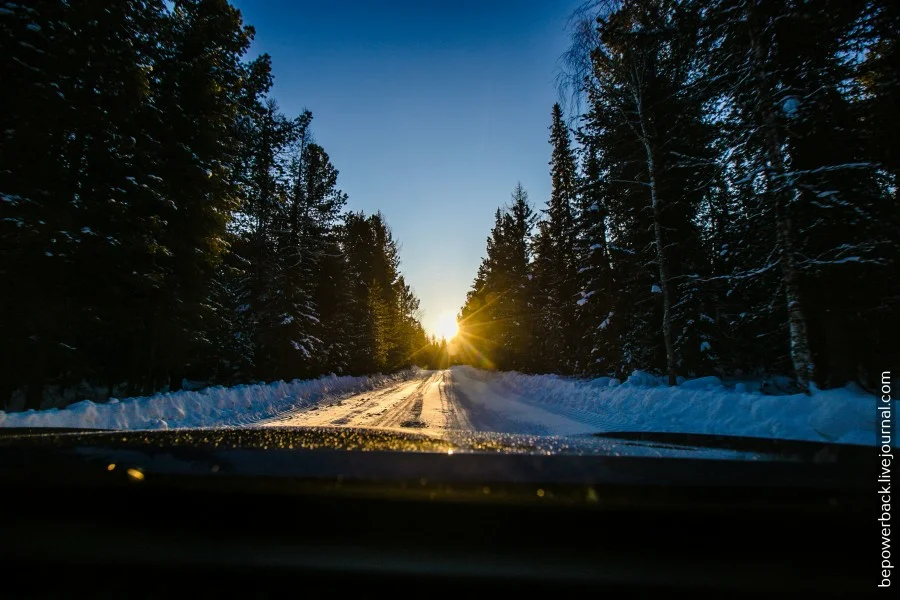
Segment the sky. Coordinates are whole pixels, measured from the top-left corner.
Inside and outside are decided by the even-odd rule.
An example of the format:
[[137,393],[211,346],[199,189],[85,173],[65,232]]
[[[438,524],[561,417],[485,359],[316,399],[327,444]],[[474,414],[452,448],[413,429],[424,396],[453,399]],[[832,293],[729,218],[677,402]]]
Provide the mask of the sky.
[[250,57],[266,52],[272,57],[274,78],[272,94],[288,117],[307,109],[313,112],[313,133],[339,171],[339,187],[349,195],[348,209],[370,213],[381,210],[400,244],[401,270],[421,301],[423,325],[429,333],[440,333],[449,316],[459,313],[481,260],[497,207],[508,203],[515,184],[521,181],[534,208],[543,208],[550,192],[548,131],[552,106],[559,98],[555,81],[560,56],[567,46],[567,18],[582,0],[459,0],[451,2],[383,0],[364,1],[330,0],[231,0],[256,31]]

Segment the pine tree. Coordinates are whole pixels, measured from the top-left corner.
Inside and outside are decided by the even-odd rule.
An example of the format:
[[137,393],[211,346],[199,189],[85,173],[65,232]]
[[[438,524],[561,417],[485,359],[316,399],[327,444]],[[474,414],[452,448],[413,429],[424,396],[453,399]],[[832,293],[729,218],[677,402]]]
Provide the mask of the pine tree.
[[396,344],[394,348],[394,356],[390,361],[391,369],[399,369],[426,362],[423,353],[427,344],[425,333],[420,322],[420,302],[401,274],[395,285],[397,299],[396,304],[396,314],[393,333]]
[[579,366],[577,372],[588,374],[613,374],[618,368],[619,363],[617,337],[610,329],[617,302],[616,286],[610,253],[608,227],[609,212],[604,195],[603,173],[598,154],[600,150],[593,145],[595,139],[582,133],[582,171],[578,196],[579,200],[576,224],[576,252],[579,284],[578,315],[579,328],[583,334],[576,351]]
[[280,287],[285,281],[284,262],[279,253],[280,229],[285,221],[284,214],[289,191],[290,165],[288,157],[292,146],[300,136],[304,135],[309,123],[308,117],[298,122],[292,122],[279,112],[275,101],[257,102],[251,121],[246,126],[247,153],[243,162],[245,172],[241,189],[242,205],[234,216],[238,239],[232,246],[232,253],[240,257],[238,264],[244,275],[242,282],[246,289],[240,294],[247,299],[246,308],[250,318],[244,322],[250,329],[242,333],[242,338],[253,340],[254,372],[256,377],[270,381],[282,375],[282,354],[290,351],[289,340],[285,340],[280,329],[286,319],[284,302]]
[[[249,379],[302,376],[349,368],[354,327],[353,273],[338,225],[346,196],[336,189],[337,172],[326,154],[309,136],[309,113],[288,121],[267,96],[273,80],[268,56],[247,62],[244,58],[254,32],[226,0],[125,0],[116,3],[37,1],[7,4],[0,13],[0,79],[13,92],[0,95],[0,277],[4,307],[0,319],[0,394],[4,407],[15,391],[25,392],[27,408],[39,408],[53,394],[95,399],[178,388],[184,378],[232,383]],[[378,275],[392,328],[402,339],[384,338],[399,365],[414,344],[425,344],[415,313],[416,298],[399,276],[396,245],[383,225],[373,245],[391,267]]]
[[593,53],[594,74],[587,86],[590,106],[582,136],[597,157],[598,165],[586,165],[606,179],[605,203],[611,215],[608,249],[623,289],[617,293],[624,311],[609,310],[620,324],[611,328],[604,316],[605,330],[620,332],[623,357],[640,368],[656,368],[660,354],[671,386],[675,384],[678,371],[695,372],[702,367],[701,348],[705,348],[700,321],[706,310],[703,295],[690,281],[707,273],[699,250],[700,235],[695,218],[711,174],[710,130],[702,121],[705,91],[698,79],[697,59],[700,48],[696,26],[697,14],[683,3],[648,1],[621,2],[599,19],[599,45]]
[[507,262],[506,269],[506,283],[508,306],[508,324],[509,368],[514,370],[529,371],[534,368],[535,340],[535,328],[536,324],[534,290],[532,282],[531,263],[532,254],[530,240],[536,216],[528,201],[528,194],[519,182],[512,192],[511,202],[504,220]]
[[499,344],[499,338],[494,327],[494,306],[498,298],[497,292],[492,291],[493,283],[491,279],[491,255],[499,225],[499,209],[495,221],[495,226],[487,242],[487,255],[480,264],[474,281],[459,315],[460,331],[458,337],[462,346],[461,351],[463,362],[481,368],[491,369],[496,368],[496,349]]
[[900,40],[900,5],[889,0],[872,0],[866,3],[857,27],[843,37],[843,48],[858,51],[845,53],[851,56],[860,56],[859,47],[865,47],[865,60],[857,66],[854,77],[862,90],[853,107],[856,116],[854,131],[862,144],[861,155],[876,166],[875,178],[880,197],[893,200],[893,207],[883,205],[879,215],[888,244],[880,250],[882,267],[869,277],[876,289],[858,290],[861,295],[867,295],[870,301],[861,320],[866,326],[855,343],[860,370],[859,379],[873,388],[877,387],[882,367],[878,364],[900,364],[900,351],[888,332],[900,330],[900,277],[897,266],[900,262],[900,236],[895,234],[900,228],[900,131],[895,109],[900,103]]
[[133,1],[109,6],[41,2],[10,6],[0,20],[7,41],[0,67],[4,83],[17,92],[3,95],[0,188],[3,197],[1,235],[5,265],[0,275],[6,294],[2,336],[15,353],[2,362],[11,369],[2,376],[4,393],[26,382],[28,407],[39,408],[46,384],[75,385],[84,377],[110,384],[126,369],[121,346],[143,332],[142,319],[124,308],[141,311],[144,294],[158,288],[160,271],[153,262],[160,254],[158,238],[164,224],[155,214],[160,187],[145,151],[154,141],[144,122],[153,112],[153,82],[147,66],[160,59],[159,30],[166,30],[162,3]]
[[368,216],[362,213],[348,213],[342,231],[342,245],[348,261],[353,301],[350,309],[352,329],[357,333],[348,341],[351,373],[367,373],[397,369],[413,364],[417,350],[425,346],[425,336],[418,319],[418,301],[399,272],[400,261],[398,245],[381,213]]
[[156,164],[162,204],[155,216],[166,223],[159,240],[163,286],[150,299],[147,341],[134,356],[131,379],[134,392],[146,392],[157,388],[168,380],[180,380],[182,374],[192,374],[197,360],[210,347],[205,325],[213,316],[206,301],[210,283],[225,251],[225,230],[230,216],[238,202],[233,173],[237,167],[240,123],[246,84],[246,66],[241,58],[248,48],[254,31],[241,22],[240,13],[224,0],[186,0],[175,2],[168,16],[168,25],[160,41],[165,51],[153,71],[159,89],[154,101],[158,118],[147,124],[156,145],[148,153]]
[[557,104],[553,106],[550,142],[553,148],[550,162],[552,190],[545,212],[545,224],[539,228],[535,249],[536,310],[538,315],[537,331],[544,343],[538,359],[540,369],[570,373],[576,369],[574,356],[579,336],[577,322],[578,281],[576,262],[576,236],[575,223],[577,176],[574,154],[571,148],[568,128],[563,119],[561,107]]
[[460,315],[460,331],[458,338],[466,362],[489,368],[526,371],[534,369],[536,352],[535,330],[538,318],[535,307],[534,287],[532,283],[530,237],[535,218],[534,213],[528,202],[527,193],[519,183],[512,193],[510,205],[504,210],[497,208],[494,226],[487,241],[486,254]]
[[354,324],[352,318],[354,303],[350,265],[341,243],[342,235],[342,222],[325,233],[322,256],[319,262],[318,278],[320,283],[317,287],[315,299],[320,320],[316,335],[321,340],[323,347],[322,355],[317,367],[322,372],[332,372],[338,374],[347,374],[351,368],[352,339],[354,334]]
[[860,19],[860,4],[828,3],[827,10],[804,3],[722,2],[712,4],[709,31],[719,50],[713,60],[719,67],[715,75],[725,86],[720,104],[730,111],[732,137],[730,148],[740,147],[761,202],[747,220],[759,227],[771,227],[774,233],[769,255],[756,257],[756,272],[767,271],[776,264],[786,309],[786,337],[798,388],[806,390],[815,376],[819,384],[834,385],[853,376],[853,366],[867,362],[856,350],[867,344],[858,336],[883,298],[883,291],[859,289],[855,294],[849,282],[859,277],[868,282],[890,272],[888,266],[896,260],[887,224],[896,212],[878,182],[877,171],[866,160],[858,122],[854,122],[853,95],[847,93],[846,81],[852,80],[855,60],[847,56]]

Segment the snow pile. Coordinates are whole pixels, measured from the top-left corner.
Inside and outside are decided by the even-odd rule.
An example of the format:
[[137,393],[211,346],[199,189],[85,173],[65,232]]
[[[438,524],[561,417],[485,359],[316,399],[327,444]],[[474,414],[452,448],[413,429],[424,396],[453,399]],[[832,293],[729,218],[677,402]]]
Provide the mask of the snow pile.
[[876,443],[876,398],[854,385],[826,391],[815,391],[810,395],[763,395],[758,384],[741,383],[733,389],[726,388],[716,376],[685,381],[676,387],[668,387],[661,378],[638,371],[624,383],[607,377],[590,380],[581,380],[552,375],[525,375],[513,372],[489,372],[463,366],[452,368],[453,384],[468,396],[491,395],[514,397],[519,401],[578,422],[589,424],[593,432],[640,431],[698,433],[820,441],[872,445]]
[[391,375],[379,375],[366,377],[326,376],[313,380],[298,380],[266,384],[242,385],[229,388],[212,387],[197,391],[182,391],[120,400],[112,399],[107,403],[95,403],[87,400],[59,409],[10,413],[0,412],[0,427],[75,427],[109,429],[167,429],[172,428],[246,425],[291,410],[311,406],[325,399],[332,399],[381,387],[418,376],[419,368]]

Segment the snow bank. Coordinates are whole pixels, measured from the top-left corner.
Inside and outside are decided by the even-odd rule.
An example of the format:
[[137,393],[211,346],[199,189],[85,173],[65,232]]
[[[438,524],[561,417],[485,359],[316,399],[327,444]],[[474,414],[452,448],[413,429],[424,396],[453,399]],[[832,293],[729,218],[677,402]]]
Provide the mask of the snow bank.
[[725,388],[719,378],[709,377],[686,381],[677,387],[668,387],[661,378],[637,372],[624,383],[608,378],[581,380],[553,375],[525,375],[513,372],[488,372],[465,366],[452,368],[453,383],[464,392],[471,388],[472,394],[491,393],[509,397],[589,425],[594,432],[647,431],[718,434],[875,445],[876,441],[876,398],[854,385],[826,391],[814,391],[812,395],[764,395],[758,391],[759,387],[742,383],[734,389]]
[[0,427],[76,427],[110,429],[167,429],[172,428],[246,425],[294,409],[310,406],[323,400],[358,393],[415,377],[419,372],[418,368],[395,374],[364,377],[326,376],[313,380],[298,380],[268,384],[242,385],[228,388],[213,387],[198,391],[182,391],[121,400],[112,399],[107,403],[96,403],[86,400],[61,409],[7,413],[0,411]]
[[[742,382],[731,388],[713,376],[686,381],[670,389],[660,377],[637,372],[624,382],[605,377],[587,381],[553,375],[525,375],[513,372],[488,372],[465,366],[452,367],[449,383],[469,400],[470,407],[483,405],[485,419],[493,413],[504,413],[511,426],[522,420],[522,427],[534,423],[560,435],[583,432],[650,431],[736,435],[874,445],[876,441],[876,398],[853,385],[834,390],[814,391],[812,395],[763,395],[760,382]],[[98,404],[86,400],[61,409],[0,414],[0,427],[82,427],[108,429],[155,429],[247,425],[293,410],[419,377],[422,371],[415,369],[393,375],[365,377],[326,376],[321,379],[176,392]]]

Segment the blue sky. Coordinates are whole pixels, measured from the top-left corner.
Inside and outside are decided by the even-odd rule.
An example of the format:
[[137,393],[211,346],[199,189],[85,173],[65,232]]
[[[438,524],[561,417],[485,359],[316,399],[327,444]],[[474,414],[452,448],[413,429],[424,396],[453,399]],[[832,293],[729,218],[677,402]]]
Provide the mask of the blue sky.
[[283,111],[293,117],[306,108],[314,113],[313,132],[340,172],[339,185],[349,196],[350,210],[382,211],[401,245],[402,272],[421,300],[425,329],[434,333],[442,315],[459,312],[477,269],[497,206],[507,203],[514,185],[521,180],[535,208],[543,208],[550,191],[548,130],[552,104],[558,100],[555,78],[559,57],[567,46],[566,22],[579,0],[456,1],[450,2],[378,0],[353,2],[343,1],[231,0],[257,32],[251,54],[270,53],[275,79],[273,94]]

